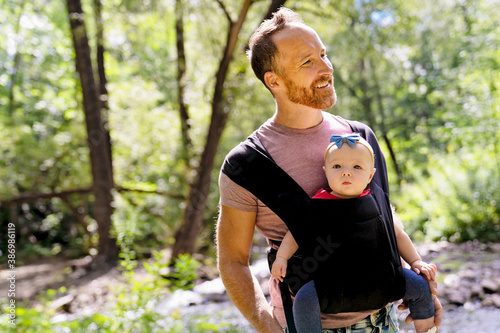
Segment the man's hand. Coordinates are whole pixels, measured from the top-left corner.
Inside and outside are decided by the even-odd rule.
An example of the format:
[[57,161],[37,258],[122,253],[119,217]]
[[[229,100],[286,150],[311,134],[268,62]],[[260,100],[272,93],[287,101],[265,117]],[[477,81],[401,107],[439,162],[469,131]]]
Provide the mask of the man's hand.
[[[433,296],[434,305],[435,309],[434,319],[434,323],[436,327],[440,326],[442,321],[443,311],[442,305],[437,297],[438,293],[437,282],[436,283],[435,278],[437,271],[437,267],[433,264],[426,264],[425,262],[419,261],[425,265],[419,265],[415,268],[420,268],[425,267],[421,272],[425,270],[429,272],[429,274],[421,274],[427,281],[429,285],[430,290]],[[399,310],[407,310],[409,307],[408,300],[404,299],[398,307]],[[406,323],[409,324],[414,320],[410,313],[405,320]],[[414,263],[412,263],[412,270],[416,271],[413,266]]]
[[[435,308],[434,320],[434,324],[438,329],[441,324],[442,322],[443,313],[443,309],[441,304],[437,297],[438,296],[433,295],[434,306]],[[408,309],[408,302],[405,298],[403,301],[398,307],[399,310],[404,310]],[[414,320],[410,313],[405,319],[405,323],[410,324]],[[439,332],[439,329],[436,331]]]

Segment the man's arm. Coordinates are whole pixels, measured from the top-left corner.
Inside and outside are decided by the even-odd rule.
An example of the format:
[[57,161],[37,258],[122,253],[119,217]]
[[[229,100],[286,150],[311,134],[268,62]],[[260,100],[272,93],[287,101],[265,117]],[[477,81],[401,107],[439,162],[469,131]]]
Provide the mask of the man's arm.
[[255,226],[256,213],[247,212],[221,205],[216,234],[218,261],[218,266],[221,278],[231,299],[240,311],[250,323],[258,332],[267,333],[278,333],[282,332],[280,325],[274,317],[270,306],[265,298],[258,282],[250,270],[249,263],[249,259]]

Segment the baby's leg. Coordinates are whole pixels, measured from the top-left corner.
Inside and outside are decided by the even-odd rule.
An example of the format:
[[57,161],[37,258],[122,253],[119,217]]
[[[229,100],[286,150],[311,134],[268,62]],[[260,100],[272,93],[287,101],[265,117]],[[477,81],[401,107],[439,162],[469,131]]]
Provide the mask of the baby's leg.
[[303,286],[296,294],[293,306],[293,313],[295,325],[298,333],[304,332],[305,333],[321,333],[322,331],[320,306],[315,286],[314,281],[310,281]]
[[428,283],[424,277],[408,269],[404,269],[406,284],[406,292],[405,297],[409,302],[409,309],[414,321],[416,332],[427,332],[434,327],[434,304],[431,292],[430,291]]

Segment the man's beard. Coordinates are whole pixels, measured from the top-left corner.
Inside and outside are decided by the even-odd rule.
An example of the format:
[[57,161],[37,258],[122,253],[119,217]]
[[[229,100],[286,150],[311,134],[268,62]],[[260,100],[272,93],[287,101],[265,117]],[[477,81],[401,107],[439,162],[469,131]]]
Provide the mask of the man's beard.
[[329,108],[335,104],[337,96],[335,90],[333,86],[333,78],[328,79],[333,91],[328,90],[322,91],[318,91],[315,87],[321,84],[325,83],[325,79],[319,79],[312,83],[310,87],[301,87],[297,86],[294,82],[287,77],[283,77],[287,87],[287,95],[288,99],[292,102],[310,107],[316,109],[325,110]]

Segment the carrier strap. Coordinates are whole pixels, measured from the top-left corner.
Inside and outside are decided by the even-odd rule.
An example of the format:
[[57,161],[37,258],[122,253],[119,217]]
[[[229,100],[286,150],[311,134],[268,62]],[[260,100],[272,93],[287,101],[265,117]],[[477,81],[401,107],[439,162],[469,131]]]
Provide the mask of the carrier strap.
[[[225,160],[222,171],[232,180],[255,195],[268,207],[286,223],[298,244],[305,244],[310,234],[303,234],[304,228],[298,222],[307,220],[312,207],[308,194],[285,172],[277,165],[254,133],[243,143],[232,150],[231,157]],[[271,186],[271,184],[279,184],[279,186]]]
[[[332,222],[317,216],[318,209],[323,211],[323,216],[331,216],[331,204],[342,208],[335,209],[335,219],[341,221],[341,214],[347,214],[348,221],[355,220],[358,211],[345,209],[339,205],[349,205],[350,200],[311,199],[305,191],[284,171],[276,164],[254,132],[242,143],[233,149],[224,162],[222,170],[229,178],[252,193],[284,221],[299,246],[299,250],[311,251],[318,239],[318,227]],[[346,291],[340,285],[350,281],[342,280],[328,280],[328,276],[324,276],[327,269],[323,263],[314,273],[307,276],[298,283],[296,288],[311,279],[315,280],[322,311],[330,313],[358,311],[372,309],[370,306],[385,306],[379,302],[400,299],[404,294],[404,277],[399,257],[389,202],[389,193],[385,161],[375,136],[366,125],[356,122],[348,122],[352,129],[366,139],[374,149],[375,163],[378,170],[372,180],[372,196],[359,198],[369,205],[360,205],[361,209],[359,220],[367,219],[370,223],[361,223],[356,226],[359,235],[371,234],[384,239],[384,247],[375,255],[383,255],[388,263],[381,273],[391,275],[389,279],[390,283],[372,284],[386,291],[376,290],[374,295],[369,285],[357,296],[357,288]],[[289,289],[294,289],[290,280],[285,279],[289,285],[280,284],[288,327],[294,329],[293,318],[291,318],[291,301]],[[346,246],[333,257],[329,258],[330,264],[339,260],[349,253],[356,251],[356,247],[351,245]],[[320,236],[337,236],[352,233],[351,229],[343,230],[345,223],[336,223],[338,229],[328,234],[320,230]],[[321,240],[326,242],[329,249],[334,248],[336,243],[327,238]],[[346,260],[341,263],[349,266],[342,269],[353,268],[353,263]],[[305,252],[305,257],[310,258],[317,254]],[[368,305],[362,303],[371,299],[378,299]],[[379,222],[378,215],[383,215],[385,220]]]

